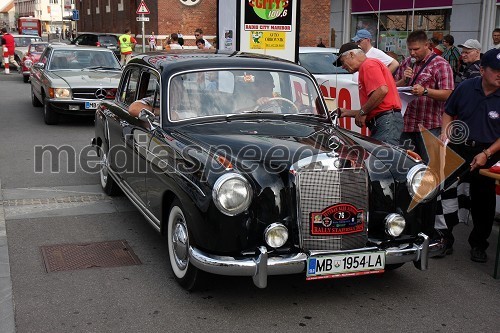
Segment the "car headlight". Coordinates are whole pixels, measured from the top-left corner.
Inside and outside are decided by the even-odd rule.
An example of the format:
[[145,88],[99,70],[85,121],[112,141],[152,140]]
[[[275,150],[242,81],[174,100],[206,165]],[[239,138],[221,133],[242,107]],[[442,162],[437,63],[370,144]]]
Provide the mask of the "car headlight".
[[251,186],[245,178],[239,174],[233,173],[227,173],[222,176],[216,181],[212,192],[214,203],[221,212],[229,216],[234,216],[246,210],[249,206],[251,202],[253,192]]
[[32,60],[28,59],[25,59],[23,62],[25,67],[29,68],[28,69],[32,67],[33,64]]
[[419,202],[425,203],[429,201],[434,198],[437,193],[439,185],[437,176],[426,166],[422,164],[418,164],[411,168],[407,175],[407,184],[409,192],[413,199]]
[[71,98],[71,90],[67,88],[49,88],[49,96],[52,98]]
[[283,246],[288,239],[288,230],[283,224],[279,223],[273,223],[267,227],[264,233],[264,237],[266,242],[270,247],[277,248]]
[[403,231],[405,227],[406,223],[404,217],[399,214],[395,213],[390,213],[392,214],[387,215],[385,219],[385,223],[386,233],[391,236],[396,237],[400,235]]

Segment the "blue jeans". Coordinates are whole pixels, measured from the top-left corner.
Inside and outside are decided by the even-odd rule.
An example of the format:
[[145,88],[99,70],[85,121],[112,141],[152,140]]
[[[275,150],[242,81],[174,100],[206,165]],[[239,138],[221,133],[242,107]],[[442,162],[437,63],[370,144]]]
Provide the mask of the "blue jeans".
[[390,113],[384,114],[377,118],[371,121],[369,128],[371,133],[371,137],[389,144],[394,145],[398,145],[403,129],[403,118],[400,112],[392,112]]

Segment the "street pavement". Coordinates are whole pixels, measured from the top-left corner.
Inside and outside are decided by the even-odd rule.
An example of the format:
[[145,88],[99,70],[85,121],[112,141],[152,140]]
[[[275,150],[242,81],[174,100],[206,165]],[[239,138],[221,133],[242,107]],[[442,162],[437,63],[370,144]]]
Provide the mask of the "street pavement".
[[[109,198],[100,190],[98,174],[85,174],[77,165],[76,172],[34,172],[34,145],[71,145],[77,152],[87,146],[93,133],[92,121],[63,117],[58,126],[45,126],[40,108],[31,107],[29,85],[23,83],[20,75],[5,75],[0,71],[0,132],[2,136],[0,155],[0,333],[26,332],[217,332],[496,332],[500,326],[499,312],[500,280],[493,279],[494,259],[500,225],[495,224],[487,253],[491,259],[484,265],[470,261],[467,240],[472,225],[457,225],[455,253],[442,259],[431,259],[429,271],[418,271],[410,264],[384,274],[332,280],[306,281],[303,275],[269,277],[268,287],[262,290],[254,287],[251,278],[210,276],[207,287],[197,292],[185,292],[175,281],[169,267],[165,240],[146,221],[124,196]],[[50,245],[91,243],[124,239],[141,262],[137,266],[95,267],[47,273],[41,249]],[[44,161],[45,168],[52,165]]]

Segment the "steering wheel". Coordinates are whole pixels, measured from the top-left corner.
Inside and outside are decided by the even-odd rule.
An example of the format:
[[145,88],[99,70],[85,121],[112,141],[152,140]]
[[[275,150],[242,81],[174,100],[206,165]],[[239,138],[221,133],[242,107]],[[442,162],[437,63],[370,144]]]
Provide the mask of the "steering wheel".
[[273,101],[277,102],[282,101],[280,102],[285,102],[293,107],[293,108],[298,115],[299,111],[297,107],[293,102],[286,98],[280,97],[271,97],[273,98],[269,98],[265,103],[261,105],[257,105],[254,109],[255,110],[259,110],[257,109],[262,108],[263,105],[267,105],[272,103]]

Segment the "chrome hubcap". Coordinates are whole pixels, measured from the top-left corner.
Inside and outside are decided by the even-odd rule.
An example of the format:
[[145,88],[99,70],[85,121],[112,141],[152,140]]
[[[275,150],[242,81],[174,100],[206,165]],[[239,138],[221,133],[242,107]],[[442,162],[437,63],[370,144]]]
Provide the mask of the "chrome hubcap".
[[174,254],[176,263],[179,269],[183,270],[187,267],[188,263],[188,236],[186,227],[184,221],[180,216],[177,220],[173,228],[172,239],[173,252]]
[[104,152],[102,158],[101,162],[101,166],[100,170],[101,180],[102,185],[104,186],[107,184],[108,172],[108,165],[107,154],[105,153]]

